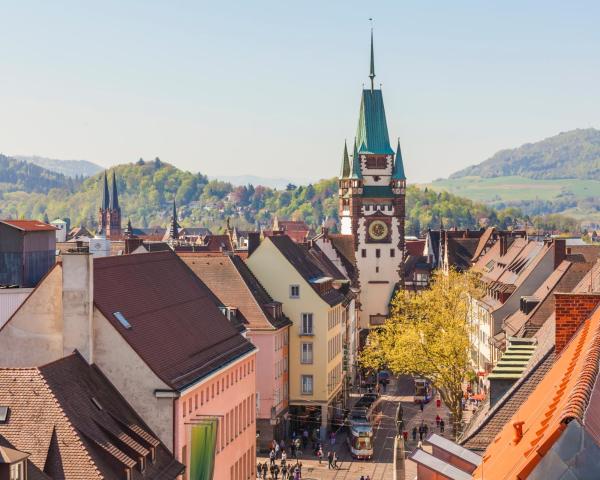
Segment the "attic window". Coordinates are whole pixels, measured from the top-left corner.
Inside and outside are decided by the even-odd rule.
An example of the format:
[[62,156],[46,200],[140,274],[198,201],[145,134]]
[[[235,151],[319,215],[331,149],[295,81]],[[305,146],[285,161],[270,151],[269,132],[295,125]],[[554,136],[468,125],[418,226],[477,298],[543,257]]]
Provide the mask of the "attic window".
[[131,325],[124,316],[121,312],[118,311],[113,313],[114,317],[121,323],[123,327],[127,329],[131,329],[132,328]]
[[8,418],[9,408],[8,406],[0,406],[0,424],[7,423]]

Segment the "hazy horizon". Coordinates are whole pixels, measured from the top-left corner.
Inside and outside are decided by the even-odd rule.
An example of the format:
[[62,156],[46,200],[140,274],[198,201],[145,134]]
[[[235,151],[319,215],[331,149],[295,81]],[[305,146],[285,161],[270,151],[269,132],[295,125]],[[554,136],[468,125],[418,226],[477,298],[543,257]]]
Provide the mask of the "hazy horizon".
[[362,84],[368,83],[369,17],[374,17],[376,84],[382,83],[391,143],[400,136],[409,182],[420,183],[439,178],[486,159],[501,149],[515,147],[573,129],[600,126],[599,63],[597,52],[600,34],[596,26],[600,5],[593,2],[575,2],[567,8],[560,2],[482,4],[471,1],[432,6],[379,2],[376,6],[350,2],[286,4],[275,2],[213,4],[192,2],[161,4],[110,1],[99,4],[60,1],[51,3],[26,1],[3,6],[4,41],[0,53],[7,74],[0,76],[0,103],[4,106],[0,122],[0,151],[15,155],[35,155],[66,160],[83,159],[106,166],[159,156],[165,162],[213,177],[252,175],[271,178],[327,178],[338,175],[344,139],[351,142],[355,132]]

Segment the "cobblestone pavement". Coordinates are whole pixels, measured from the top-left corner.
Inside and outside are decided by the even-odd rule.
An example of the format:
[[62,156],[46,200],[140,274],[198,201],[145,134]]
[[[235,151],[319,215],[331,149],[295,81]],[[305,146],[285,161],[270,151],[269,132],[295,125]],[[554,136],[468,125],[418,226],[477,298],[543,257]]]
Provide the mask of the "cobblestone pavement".
[[[382,394],[382,412],[376,427],[374,446],[374,458],[370,461],[353,460],[350,454],[346,441],[345,434],[340,434],[336,440],[336,445],[332,448],[336,451],[338,458],[338,470],[328,470],[326,458],[320,466],[315,456],[310,452],[306,451],[301,459],[302,465],[302,480],[359,480],[361,475],[370,476],[371,480],[393,480],[393,450],[396,431],[395,416],[402,389],[406,387],[404,382],[392,379],[387,394]],[[324,455],[332,447],[326,443],[323,447]],[[266,456],[258,457],[258,461],[263,462],[267,460]]]

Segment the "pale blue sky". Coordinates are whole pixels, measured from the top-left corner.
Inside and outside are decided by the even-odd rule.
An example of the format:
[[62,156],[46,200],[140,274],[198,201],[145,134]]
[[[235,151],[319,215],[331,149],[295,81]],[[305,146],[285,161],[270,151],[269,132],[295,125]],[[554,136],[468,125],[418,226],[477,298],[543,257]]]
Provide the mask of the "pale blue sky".
[[600,127],[600,3],[544,1],[361,2],[305,1],[298,2],[86,1],[0,1],[0,151],[7,154],[33,154],[66,159],[87,159],[106,166],[156,156],[179,167],[212,175],[254,174],[263,176],[328,177],[338,174],[344,138],[351,141],[355,133],[361,85],[368,81],[369,17],[375,18],[376,82],[382,84],[391,138],[401,137],[409,182],[431,180],[487,158],[501,148],[516,146],[577,127]]

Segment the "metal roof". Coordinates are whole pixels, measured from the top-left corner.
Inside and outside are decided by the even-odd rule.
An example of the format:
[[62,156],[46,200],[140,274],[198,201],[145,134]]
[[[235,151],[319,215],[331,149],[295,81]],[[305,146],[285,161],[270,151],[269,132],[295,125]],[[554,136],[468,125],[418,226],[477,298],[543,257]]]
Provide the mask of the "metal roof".
[[392,198],[393,194],[392,190],[390,186],[363,186],[363,198]]
[[482,457],[448,439],[434,433],[425,440],[432,445],[437,447],[453,455],[462,459],[475,466],[479,465],[482,461]]
[[381,89],[363,89],[360,109],[359,120],[356,137],[356,145],[358,149],[358,153],[372,154],[393,155],[394,152],[390,145],[382,93]]
[[442,460],[437,458],[421,449],[415,449],[408,457],[415,462],[424,466],[433,471],[438,473],[451,480],[471,480],[471,475],[466,472],[461,470],[454,466],[447,463]]
[[406,176],[405,174],[402,156],[400,144],[400,140],[398,139],[396,154],[394,163],[394,167],[392,177],[392,179],[397,180],[406,180]]

